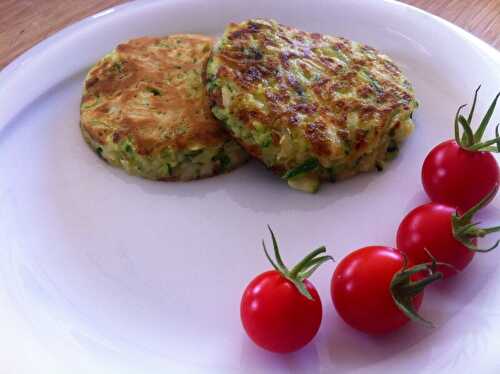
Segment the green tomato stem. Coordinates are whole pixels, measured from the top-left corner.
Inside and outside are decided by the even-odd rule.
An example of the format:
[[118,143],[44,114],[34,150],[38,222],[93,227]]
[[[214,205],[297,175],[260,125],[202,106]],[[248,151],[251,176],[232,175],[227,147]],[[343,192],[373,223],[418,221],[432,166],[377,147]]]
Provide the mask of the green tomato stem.
[[299,273],[300,272],[306,267],[308,267],[311,261],[318,256],[318,255],[326,252],[326,247],[323,246],[313,251],[301,260],[298,264],[293,267],[289,274],[290,277],[295,278],[296,278]]
[[[428,327],[433,327],[433,324],[419,315],[413,305],[413,299],[429,285],[434,282],[443,278],[443,273],[436,271],[438,265],[443,265],[447,266],[447,264],[439,263],[431,256],[433,262],[415,265],[410,268],[407,267],[407,260],[405,256],[402,269],[395,274],[391,282],[390,289],[391,295],[396,306],[410,319],[423,324]],[[427,271],[427,276],[417,281],[412,281],[411,277],[415,274]]]
[[496,195],[499,186],[497,185],[474,206],[462,215],[457,212],[454,213],[451,218],[452,222],[452,231],[454,238],[470,250],[477,252],[488,252],[496,248],[500,244],[500,240],[496,242],[493,246],[484,249],[478,248],[474,241],[478,238],[482,238],[489,234],[500,231],[500,226],[497,226],[484,228],[477,226],[480,223],[472,222],[474,215],[490,202],[489,201]]
[[472,106],[467,119],[467,122],[470,124],[472,120],[476,105],[478,94],[479,91],[481,87],[481,85],[479,85],[477,89],[475,91],[473,102]]
[[482,120],[474,136],[475,143],[476,142],[480,142],[482,137],[491,118],[496,106],[499,96],[500,98],[500,93],[498,93],[494,99]]
[[[497,94],[488,109],[480,123],[475,133],[472,131],[472,121],[476,106],[479,91],[481,87],[480,85],[475,91],[472,107],[468,115],[467,120],[461,113],[462,109],[467,105],[464,104],[459,107],[456,113],[454,123],[454,134],[455,140],[461,148],[473,152],[479,151],[496,152],[500,152],[500,137],[497,126],[495,133],[495,138],[483,142],[482,138],[494,112],[500,93]],[[463,134],[460,136],[460,126],[463,130]],[[491,147],[494,143],[497,147]]]
[[455,140],[461,147],[462,143],[462,139],[460,137],[459,117],[460,115],[461,110],[466,106],[466,104],[462,104],[458,109],[455,116],[454,126],[455,136]]
[[298,291],[304,296],[310,300],[313,300],[312,296],[305,286],[304,280],[311,276],[317,268],[326,262],[334,259],[328,255],[319,256],[326,252],[326,247],[322,246],[313,251],[309,254],[290,270],[288,270],[281,257],[278,244],[275,236],[270,226],[268,224],[268,228],[270,232],[273,244],[275,260],[272,259],[267,250],[264,240],[262,242],[264,252],[268,260],[276,271],[280,272],[282,276],[283,276],[295,285]]

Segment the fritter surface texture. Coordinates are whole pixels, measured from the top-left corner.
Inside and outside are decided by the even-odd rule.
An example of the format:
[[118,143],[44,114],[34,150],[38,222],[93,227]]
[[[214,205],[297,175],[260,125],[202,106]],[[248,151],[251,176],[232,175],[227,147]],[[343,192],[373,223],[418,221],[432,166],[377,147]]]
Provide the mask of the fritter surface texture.
[[119,45],[92,68],[86,78],[81,106],[81,128],[85,139],[100,156],[113,165],[121,167],[130,173],[151,179],[170,180],[189,180],[213,175],[233,169],[247,159],[246,152],[232,140],[211,113],[202,75],[212,46],[212,39],[201,35],[174,35],[162,38],[146,37],[132,40]]
[[238,24],[230,24],[215,47],[207,68],[207,89],[211,99],[212,111],[225,125],[246,150],[288,181],[290,186],[308,191],[316,191],[320,180],[336,180],[348,177],[360,172],[383,168],[384,162],[396,156],[400,144],[411,132],[414,126],[410,116],[418,105],[411,85],[398,68],[389,58],[369,46],[342,38],[306,32],[283,25],[271,20],[251,20]]

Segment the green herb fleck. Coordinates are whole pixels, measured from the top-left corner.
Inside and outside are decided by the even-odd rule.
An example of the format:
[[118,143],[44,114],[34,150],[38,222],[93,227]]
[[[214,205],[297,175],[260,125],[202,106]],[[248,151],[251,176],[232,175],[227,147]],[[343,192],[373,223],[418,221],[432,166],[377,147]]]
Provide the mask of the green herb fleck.
[[230,159],[227,155],[224,150],[220,150],[217,154],[217,155],[212,158],[214,160],[219,162],[222,172],[225,172],[230,164],[231,160]]
[[186,159],[191,160],[195,157],[202,153],[204,151],[201,149],[197,150],[194,150],[190,151],[185,154]]
[[154,87],[147,87],[146,90],[147,91],[151,93],[155,96],[161,96],[161,91]]
[[120,73],[124,72],[123,71],[123,66],[121,62],[114,62],[112,66],[112,69],[117,72]]
[[244,52],[245,56],[250,59],[257,60],[261,60],[263,57],[262,53],[256,48],[254,47],[250,47],[244,50]]
[[395,140],[391,139],[388,146],[386,150],[386,160],[389,161],[390,161],[396,158],[399,153],[399,147]]
[[83,104],[82,102],[81,108],[84,110],[92,108],[98,105],[100,102],[101,101],[99,96],[96,96],[95,101],[93,103],[87,104]]
[[332,167],[327,169],[328,173],[329,181],[333,183],[335,183],[337,180],[337,173],[335,167]]
[[391,153],[396,152],[400,149],[399,148],[397,144],[395,143],[397,142],[391,141],[389,144],[388,149],[387,147],[387,152]]
[[311,158],[306,161],[302,164],[286,172],[283,176],[284,179],[290,179],[306,173],[316,169],[319,165],[319,161],[315,158]]
[[103,148],[101,147],[97,147],[95,150],[98,156],[102,158],[103,158],[102,154],[103,152]]
[[367,71],[362,71],[363,75],[367,78],[369,84],[372,88],[375,91],[376,95],[381,95],[385,92],[384,91],[382,87],[372,74]]

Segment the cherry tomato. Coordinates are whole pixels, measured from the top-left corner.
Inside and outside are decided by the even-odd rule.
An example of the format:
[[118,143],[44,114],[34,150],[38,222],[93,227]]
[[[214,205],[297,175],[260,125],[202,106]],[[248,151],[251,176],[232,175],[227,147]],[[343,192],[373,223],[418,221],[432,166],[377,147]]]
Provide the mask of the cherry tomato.
[[[433,148],[424,161],[422,169],[422,181],[424,189],[433,202],[448,205],[464,212],[470,209],[481,201],[484,196],[498,187],[500,175],[497,163],[491,152],[500,152],[500,143],[499,124],[496,128],[496,137],[486,141],[481,140],[494,112],[500,93],[496,95],[476,130],[472,131],[472,121],[480,87],[478,87],[475,92],[472,106],[467,118],[460,113],[466,105],[459,106],[454,120],[455,132],[455,138],[444,142]],[[459,134],[462,127],[463,134]],[[494,199],[494,193],[490,199]]]
[[406,274],[406,286],[410,286],[423,277],[420,273],[412,274],[402,272],[411,268],[412,264],[407,264],[403,253],[393,248],[381,246],[370,246],[353,251],[338,264],[331,280],[331,295],[335,308],[342,319],[352,327],[366,333],[373,334],[384,334],[398,329],[410,320],[408,313],[412,314],[417,319],[421,318],[416,314],[422,303],[423,293],[418,291],[406,298],[402,295],[402,300],[407,302],[406,313],[395,303],[394,299],[396,290],[390,287],[396,275],[404,276]]
[[[401,251],[405,252],[414,263],[421,263],[429,261],[429,253],[439,262],[448,264],[454,267],[439,266],[439,269],[446,278],[455,274],[459,270],[463,270],[473,259],[475,252],[470,250],[462,243],[455,238],[452,230],[452,216],[456,213],[456,209],[442,204],[430,203],[418,207],[411,211],[402,221],[397,232],[397,246]],[[476,244],[476,239],[472,239],[474,244]]]
[[313,285],[307,278],[323,263],[333,258],[327,255],[321,255],[326,251],[326,247],[321,247],[312,252],[290,270],[286,267],[281,258],[276,239],[271,229],[269,228],[273,242],[275,261],[270,257],[263,241],[264,252],[275,270],[267,271],[259,275],[250,282],[243,293],[240,306],[240,316],[245,331],[255,344],[270,351],[280,353],[286,353],[298,350],[311,341],[318,331],[322,318],[322,304],[317,291]]
[[422,169],[422,181],[424,189],[432,201],[455,207],[462,211],[468,210],[476,204],[499,183],[500,174],[496,159],[490,152],[480,151],[471,151],[464,149],[454,140],[448,140],[436,146],[426,157]]
[[316,289],[308,280],[304,281],[305,286],[312,296],[313,300],[308,299],[298,291],[296,286],[279,272],[273,270],[261,274],[251,281],[244,292],[241,303],[241,320],[248,335],[257,345],[270,351],[282,353],[296,351],[311,341],[318,331],[322,318],[322,304]]

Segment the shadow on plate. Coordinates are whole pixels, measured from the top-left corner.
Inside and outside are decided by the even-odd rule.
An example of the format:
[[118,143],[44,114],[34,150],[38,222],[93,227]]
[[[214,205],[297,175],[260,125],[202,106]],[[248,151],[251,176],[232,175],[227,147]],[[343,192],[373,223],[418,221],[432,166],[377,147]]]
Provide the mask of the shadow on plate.
[[288,187],[286,183],[266,169],[259,163],[255,161],[251,161],[230,173],[209,178],[187,182],[166,182],[150,181],[128,175],[122,170],[106,165],[107,171],[115,178],[126,184],[135,184],[146,194],[173,196],[177,198],[210,198],[213,193],[224,193],[233,201],[242,207],[257,212],[309,211],[320,210],[335,202],[361,194],[368,188],[370,184],[378,178],[383,178],[383,174],[374,173],[368,173],[334,184],[325,182],[321,187],[318,193],[312,194],[294,190]]
[[281,354],[266,351],[255,345],[245,336],[242,345],[240,362],[244,373],[263,373],[262,368],[268,368],[263,372],[268,373],[306,373],[311,374],[320,373],[320,360],[315,344],[311,343],[299,351],[287,354]]
[[[402,352],[409,349],[432,334],[432,330],[413,324],[409,324],[405,326],[400,330],[385,336],[370,336],[353,329],[346,324],[331,310],[324,317],[326,323],[322,326],[324,331],[323,342],[326,348],[326,354],[333,367],[342,371],[353,370],[369,367],[396,356]],[[425,357],[418,357],[422,362],[426,362]]]
[[[480,307],[474,308],[474,301],[491,281],[498,270],[498,263],[500,259],[500,253],[490,253],[488,254],[478,254],[470,266],[460,274],[454,277],[430,286],[425,292],[425,298],[420,312],[423,317],[433,322],[436,328],[427,328],[416,323],[409,323],[401,329],[391,334],[383,336],[370,336],[353,329],[343,322],[332,308],[328,308],[320,331],[327,351],[328,359],[334,367],[343,370],[355,370],[372,366],[400,355],[407,351],[413,350],[418,351],[419,362],[426,364],[432,353],[431,344],[434,339],[430,340],[431,336],[442,331],[453,319],[461,314],[465,313],[469,316],[467,324],[457,328],[464,329],[459,335],[459,341],[449,343],[457,348],[452,350],[460,352],[467,346],[476,351],[489,342],[484,342],[484,337],[480,334],[493,328],[492,324],[495,320],[492,316],[497,313],[493,306],[491,312],[485,313]],[[414,200],[419,200],[422,196],[416,196]],[[449,328],[457,329],[455,324]]]

